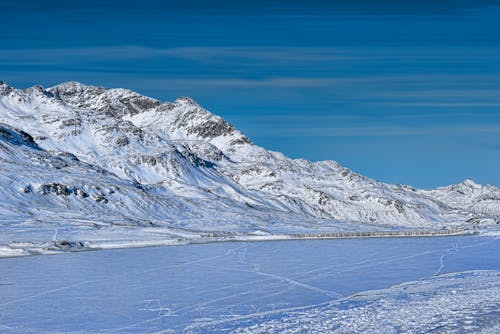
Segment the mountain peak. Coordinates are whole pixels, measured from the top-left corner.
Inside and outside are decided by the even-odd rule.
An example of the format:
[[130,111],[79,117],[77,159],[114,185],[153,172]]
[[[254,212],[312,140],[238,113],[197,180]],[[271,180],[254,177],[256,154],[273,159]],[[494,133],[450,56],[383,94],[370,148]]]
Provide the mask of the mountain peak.
[[55,86],[49,88],[46,90],[57,96],[63,98],[69,96],[87,95],[88,94],[102,93],[108,89],[103,87],[87,85],[78,82],[72,81],[68,81],[70,82],[65,82]]
[[468,178],[461,182],[461,185],[471,188],[480,188],[481,186],[481,185],[477,183],[471,178]]
[[41,92],[45,92],[45,89],[40,85],[35,85],[27,89],[29,91]]
[[7,93],[11,91],[12,89],[11,87],[4,82],[2,81],[0,81],[0,94],[2,94],[2,95]]
[[175,100],[174,103],[179,104],[196,107],[201,107],[198,103],[191,98],[186,96],[182,96],[184,97],[180,97]]
[[53,95],[53,94],[45,89],[40,85],[37,85],[30,87],[25,90],[26,93],[31,94],[37,96],[43,96],[52,97]]
[[70,106],[96,111],[100,113],[106,113],[115,117],[122,117],[128,114],[137,114],[161,105],[161,102],[155,99],[147,97],[128,89],[118,88],[108,88],[97,86],[86,85],[78,82],[69,81],[47,89],[59,99]]
[[80,91],[90,89],[95,89],[100,88],[104,89],[104,87],[96,86],[92,85],[88,85],[75,81],[67,81],[69,82],[64,82],[57,85],[49,88],[50,90],[55,89],[67,91],[65,90],[78,90]]

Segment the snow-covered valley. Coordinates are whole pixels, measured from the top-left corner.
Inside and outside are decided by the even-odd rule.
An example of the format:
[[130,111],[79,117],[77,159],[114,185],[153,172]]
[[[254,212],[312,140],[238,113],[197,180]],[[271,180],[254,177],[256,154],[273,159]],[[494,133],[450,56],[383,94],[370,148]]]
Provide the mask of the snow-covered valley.
[[224,119],[209,112],[189,98],[180,98],[173,102],[161,102],[126,89],[110,89],[69,82],[46,89],[39,86],[18,90],[0,81],[0,255],[8,256],[50,253],[71,250],[175,244],[245,238],[264,239],[282,238],[292,234],[370,231],[468,229],[487,229],[495,231],[500,220],[500,190],[492,185],[482,186],[469,179],[459,184],[431,190],[416,189],[410,186],[386,184],[358,174],[333,161],[312,162],[299,159],[290,159],[278,152],[272,152],[258,146]]
[[[221,117],[214,115],[187,97],[164,103],[125,89],[109,89],[70,82],[46,89],[39,86],[17,90],[0,81],[0,258],[0,296],[0,332],[8,333],[297,333],[422,332],[495,333],[499,330],[500,280],[498,263],[500,210],[500,189],[491,185],[480,185],[471,180],[437,189],[418,189],[405,185],[393,185],[370,179],[332,161],[312,162],[288,157],[255,145],[250,139]],[[63,253],[59,256],[19,257],[15,256]],[[291,239],[340,238],[335,240],[289,240]]]

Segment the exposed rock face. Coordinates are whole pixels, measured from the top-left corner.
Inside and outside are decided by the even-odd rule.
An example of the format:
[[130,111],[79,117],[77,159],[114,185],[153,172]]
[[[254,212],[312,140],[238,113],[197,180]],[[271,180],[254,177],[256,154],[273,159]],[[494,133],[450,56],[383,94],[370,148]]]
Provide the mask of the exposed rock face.
[[101,87],[89,86],[74,82],[67,82],[47,90],[63,101],[76,107],[83,108],[93,107],[98,112],[120,117],[126,114],[136,114],[146,110],[158,107],[161,103],[154,99],[143,96],[129,90],[121,89],[106,89]]
[[340,221],[398,226],[435,227],[472,222],[496,221],[500,215],[500,191],[496,187],[479,185],[470,180],[457,185],[431,190],[420,190],[407,186],[385,184],[358,174],[332,161],[316,162],[290,159],[280,153],[268,151],[255,145],[232,125],[222,118],[211,113],[189,98],[164,103],[125,89],[109,89],[70,82],[47,89],[37,86],[24,90],[14,89],[0,82],[0,196],[5,199],[0,206],[0,213],[14,220],[33,219],[50,222],[49,212],[64,212],[68,219],[81,219],[143,226],[143,221],[158,225],[169,223],[184,228],[218,230],[256,226],[264,230],[269,226],[302,226],[307,223],[326,224],[330,221]]
[[33,148],[38,149],[38,147],[33,138],[28,134],[23,131],[18,130],[4,124],[0,124],[0,139],[13,145],[21,146],[20,145],[28,146]]

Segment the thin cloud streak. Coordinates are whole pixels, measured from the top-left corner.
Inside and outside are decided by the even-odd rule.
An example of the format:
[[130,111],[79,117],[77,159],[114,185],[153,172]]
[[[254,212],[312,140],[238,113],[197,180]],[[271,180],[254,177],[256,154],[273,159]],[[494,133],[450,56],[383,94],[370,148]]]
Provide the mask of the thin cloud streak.
[[0,53],[0,62],[8,62],[15,63],[30,62],[34,64],[55,63],[62,61],[67,62],[80,60],[87,61],[104,61],[115,60],[136,59],[152,57],[162,54],[162,50],[146,47],[121,45],[123,46],[105,46],[83,47],[58,48],[22,49],[3,49]]
[[[175,78],[161,79],[138,76],[114,72],[105,72],[106,75],[100,72],[80,71],[71,72],[64,72],[71,80],[76,78],[89,84],[97,84],[85,78],[92,78],[93,74],[100,73],[101,82],[105,81],[108,87],[123,87],[126,81],[132,82],[137,87],[141,87],[142,90],[163,89],[168,90],[169,86],[178,89],[213,88],[305,88],[343,86],[371,80],[368,78],[328,78],[306,77],[275,77],[259,79],[215,78]],[[8,83],[17,79],[20,73],[18,72],[12,75],[3,75],[1,79]],[[55,76],[53,71],[47,71],[48,75],[45,79],[53,77],[60,77],[60,75]],[[23,71],[23,74],[28,77],[32,77],[28,71]],[[35,71],[39,76],[46,72],[43,71]]]
[[449,108],[462,108],[479,107],[483,107],[487,108],[492,107],[500,107],[500,102],[487,102],[471,101],[466,102],[393,102],[373,103],[374,105],[385,106],[410,107],[426,107]]
[[325,127],[295,128],[291,127],[285,128],[277,128],[271,133],[261,135],[278,137],[287,136],[312,137],[390,137],[413,136],[440,135],[458,135],[469,134],[492,133],[500,133],[500,125],[498,126],[448,126],[413,128],[394,126],[371,126],[349,127]]
[[353,55],[347,50],[336,48],[306,47],[197,47],[155,48],[133,45],[119,45],[115,46],[102,46],[31,49],[27,48],[15,49],[3,49],[0,55],[0,60],[6,61],[39,60],[51,60],[58,58],[88,59],[90,57],[94,60],[131,59],[166,56],[202,61],[211,61],[230,58],[274,61],[282,63],[284,61],[306,61],[310,62],[317,61],[332,61],[358,58],[366,58]]
[[378,94],[379,97],[394,98],[419,98],[423,97],[430,98],[444,98],[442,97],[450,98],[479,97],[500,98],[500,88],[498,89],[454,89],[456,90],[449,89],[445,90],[441,89],[425,90],[420,90],[397,92],[390,92]]
[[[392,85],[396,85],[408,83],[416,85],[430,85],[426,83],[431,80],[437,85],[440,80],[448,82],[454,82],[458,85],[460,82],[477,81],[488,82],[488,80],[494,80],[500,85],[500,78],[496,75],[479,76],[477,75],[461,75],[453,76],[445,75],[441,76],[431,75],[427,76],[419,74],[415,75],[400,75],[402,76],[388,75],[354,76],[323,77],[317,76],[277,76],[258,79],[241,77],[229,77],[227,76],[218,78],[190,77],[181,77],[153,78],[146,76],[142,77],[138,72],[138,76],[131,78],[136,82],[140,82],[143,87],[148,88],[159,87],[159,85],[169,85],[173,84],[187,87],[200,86],[247,87],[324,87],[360,84],[369,84],[362,92],[363,95],[355,95],[354,98],[359,101],[366,99],[366,97],[375,98],[381,94],[386,93],[394,88]],[[109,72],[118,76],[123,75],[118,72]]]
[[468,48],[461,47],[452,52],[449,47],[441,49],[439,47],[427,48],[422,47],[406,49],[383,47],[375,47],[360,49],[354,48],[302,46],[286,47],[253,46],[239,47],[220,46],[216,47],[210,46],[159,48],[138,45],[117,45],[113,46],[98,46],[76,47],[3,49],[0,55],[0,60],[16,62],[23,61],[52,61],[55,57],[59,60],[72,59],[91,60],[96,61],[118,59],[137,59],[164,56],[204,62],[224,63],[229,59],[239,60],[248,59],[278,64],[298,62],[302,63],[346,61],[400,61],[406,59],[413,61],[435,61],[472,60],[497,59],[500,54],[500,48],[496,47]]
[[361,81],[360,79],[348,78],[318,78],[314,77],[310,78],[306,77],[273,77],[275,78],[257,79],[194,79],[196,80],[184,79],[173,80],[171,81],[177,85],[191,86],[196,85],[208,86],[227,87],[254,87],[267,88],[306,87],[315,87],[334,86],[350,84]]

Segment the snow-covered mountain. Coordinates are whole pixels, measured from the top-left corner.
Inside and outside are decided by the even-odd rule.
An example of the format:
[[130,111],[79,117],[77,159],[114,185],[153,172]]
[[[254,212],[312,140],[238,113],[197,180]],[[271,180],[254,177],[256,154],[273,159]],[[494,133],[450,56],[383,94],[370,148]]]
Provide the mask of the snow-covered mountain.
[[280,233],[340,229],[405,227],[438,228],[468,224],[496,223],[500,215],[500,190],[492,185],[481,186],[468,179],[460,184],[433,190],[419,190],[408,186],[385,184],[358,174],[332,161],[312,162],[300,159],[296,160],[258,146],[224,119],[209,112],[189,98],[180,98],[173,102],[161,102],[126,89],[109,89],[69,82],[46,89],[36,86],[26,89],[15,89],[0,81],[0,210],[3,236],[0,242],[62,240],[112,239],[123,232],[122,239],[133,239],[146,232],[146,238],[188,238],[201,233],[217,234]]

